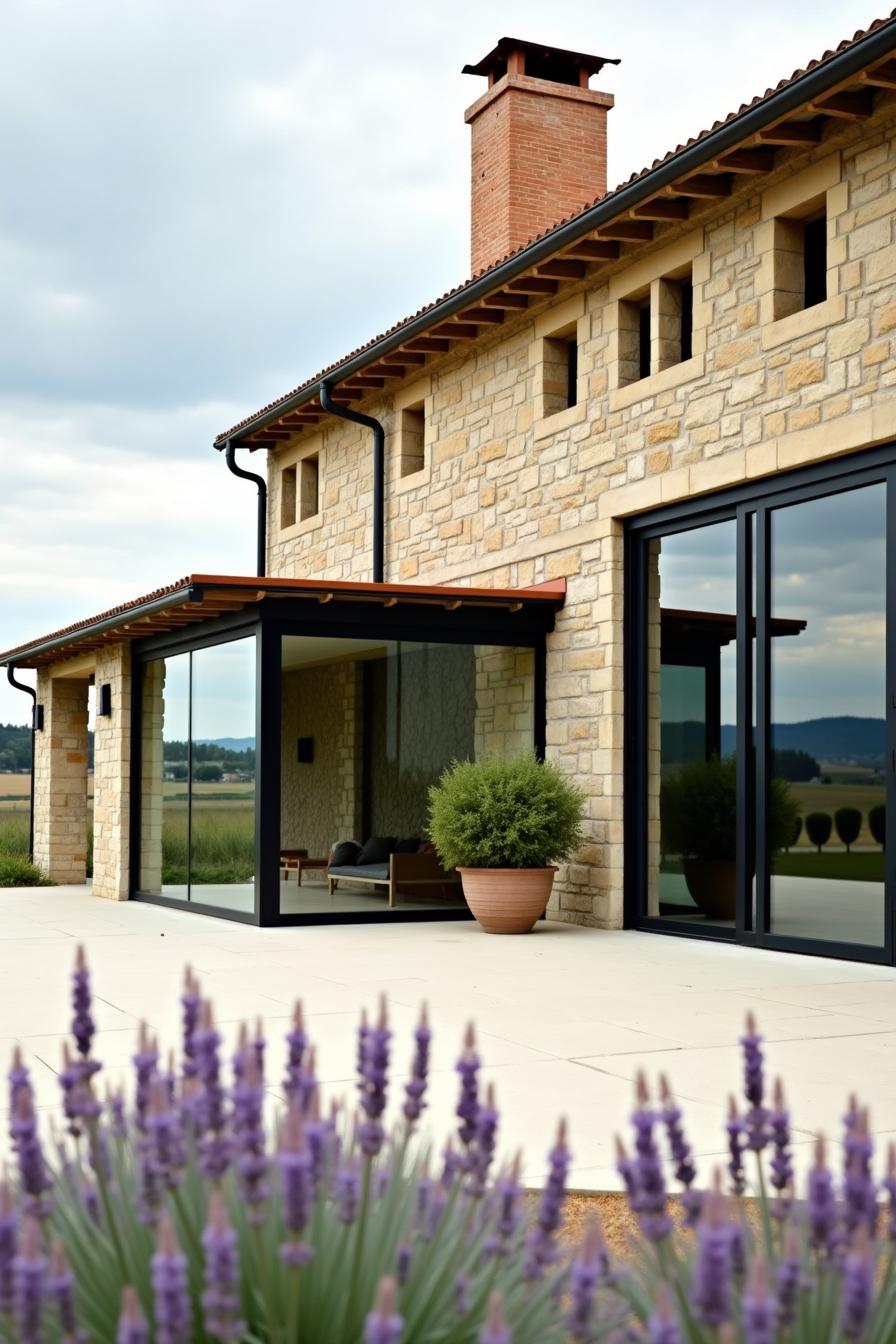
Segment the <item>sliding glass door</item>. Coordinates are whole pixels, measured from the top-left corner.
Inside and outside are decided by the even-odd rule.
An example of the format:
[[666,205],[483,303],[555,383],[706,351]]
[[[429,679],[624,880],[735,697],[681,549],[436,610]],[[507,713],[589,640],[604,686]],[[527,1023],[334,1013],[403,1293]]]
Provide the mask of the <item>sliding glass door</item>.
[[806,473],[718,499],[713,509],[666,510],[631,529],[628,554],[626,864],[628,922],[651,928],[875,960],[893,961],[892,888],[886,845],[894,772],[896,586],[888,580],[894,504],[893,468],[884,460],[861,471]]

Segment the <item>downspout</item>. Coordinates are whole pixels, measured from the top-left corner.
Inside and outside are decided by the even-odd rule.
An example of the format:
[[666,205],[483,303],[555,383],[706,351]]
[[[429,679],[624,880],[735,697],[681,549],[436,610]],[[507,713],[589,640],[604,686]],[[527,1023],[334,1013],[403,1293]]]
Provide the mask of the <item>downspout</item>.
[[240,478],[255,483],[258,491],[257,502],[257,565],[256,572],[259,577],[264,577],[266,570],[266,535],[267,513],[267,482],[262,476],[245,470],[237,465],[235,458],[236,444],[231,440],[227,440],[225,447],[225,459],[230,472]]
[[384,517],[385,435],[383,425],[374,418],[332,401],[330,388],[326,381],[322,380],[319,387],[319,397],[322,408],[327,412],[348,421],[359,424],[372,430],[374,447],[373,462],[373,527],[372,550],[372,582],[384,583]]
[[29,833],[28,852],[29,862],[33,862],[34,846],[34,769],[35,747],[35,733],[37,725],[37,693],[33,687],[16,679],[14,664],[7,664],[7,678],[10,685],[29,695],[32,700],[32,708],[30,742],[30,764],[29,769],[30,783],[29,794],[30,798],[29,809]]

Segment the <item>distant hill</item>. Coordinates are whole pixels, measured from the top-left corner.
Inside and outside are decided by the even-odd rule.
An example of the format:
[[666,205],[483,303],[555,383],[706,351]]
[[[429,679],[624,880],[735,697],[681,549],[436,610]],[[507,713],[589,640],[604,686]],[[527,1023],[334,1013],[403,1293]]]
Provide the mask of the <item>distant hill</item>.
[[227,751],[238,752],[255,749],[255,736],[252,737],[225,737],[213,739],[201,738],[195,740],[201,744],[219,747]]
[[[777,748],[804,751],[823,763],[847,763],[875,766],[882,765],[886,754],[885,723],[883,719],[852,716],[834,716],[793,723],[772,724],[772,745]],[[725,724],[721,729],[722,754],[727,755],[735,751],[736,733],[734,725]]]

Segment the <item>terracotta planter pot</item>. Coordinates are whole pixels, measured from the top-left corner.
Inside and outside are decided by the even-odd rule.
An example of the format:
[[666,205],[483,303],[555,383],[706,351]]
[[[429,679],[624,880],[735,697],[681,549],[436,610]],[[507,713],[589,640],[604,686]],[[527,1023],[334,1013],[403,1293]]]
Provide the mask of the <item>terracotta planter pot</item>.
[[688,859],[683,862],[684,875],[689,892],[700,910],[709,920],[734,920],[736,913],[736,863],[732,861],[716,861]]
[[483,930],[489,933],[528,933],[543,914],[550,896],[556,867],[533,869],[499,869],[457,868],[461,875],[464,894],[470,908]]

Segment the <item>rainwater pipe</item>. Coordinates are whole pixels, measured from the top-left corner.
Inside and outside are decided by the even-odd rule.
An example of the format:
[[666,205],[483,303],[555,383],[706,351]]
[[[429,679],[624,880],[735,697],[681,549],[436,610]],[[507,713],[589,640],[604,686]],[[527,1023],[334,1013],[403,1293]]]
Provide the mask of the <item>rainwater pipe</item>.
[[266,533],[267,511],[267,482],[262,476],[245,470],[237,465],[235,457],[236,446],[233,440],[228,439],[225,446],[225,458],[229,471],[236,476],[254,483],[257,487],[257,576],[264,577],[266,570]]
[[385,435],[383,426],[378,420],[333,401],[330,387],[323,379],[319,386],[319,397],[321,406],[326,412],[370,429],[373,433],[373,497],[372,580],[375,584],[384,582],[384,513]]
[[34,775],[35,735],[38,725],[37,691],[31,686],[16,679],[14,664],[7,664],[7,679],[11,686],[29,695],[32,700],[31,730],[30,734],[29,797],[29,831],[28,852],[29,862],[33,862],[34,848]]

